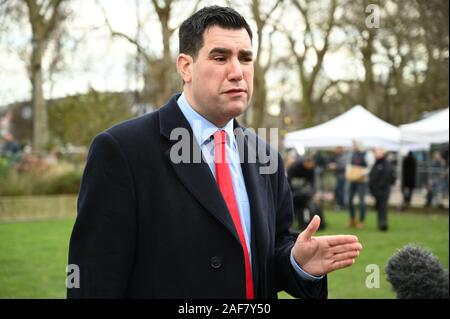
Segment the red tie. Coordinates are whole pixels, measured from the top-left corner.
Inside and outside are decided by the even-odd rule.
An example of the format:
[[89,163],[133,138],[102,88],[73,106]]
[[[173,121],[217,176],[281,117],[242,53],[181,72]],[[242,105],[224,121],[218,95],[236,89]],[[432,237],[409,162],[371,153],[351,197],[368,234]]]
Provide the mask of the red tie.
[[246,299],[254,299],[254,291],[252,273],[249,255],[244,234],[241,223],[238,207],[235,196],[229,167],[226,155],[225,145],[226,141],[226,131],[221,130],[214,133],[215,155],[215,159],[216,177],[219,188],[225,201],[235,226],[243,249],[245,264],[246,286]]

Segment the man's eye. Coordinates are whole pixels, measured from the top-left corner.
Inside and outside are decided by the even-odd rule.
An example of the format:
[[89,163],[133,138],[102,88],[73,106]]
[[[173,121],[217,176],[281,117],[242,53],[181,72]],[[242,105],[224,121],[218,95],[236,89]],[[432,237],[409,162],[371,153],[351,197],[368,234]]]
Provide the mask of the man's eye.
[[216,56],[218,57],[214,57],[214,60],[218,62],[223,62],[227,59],[225,57],[221,56]]

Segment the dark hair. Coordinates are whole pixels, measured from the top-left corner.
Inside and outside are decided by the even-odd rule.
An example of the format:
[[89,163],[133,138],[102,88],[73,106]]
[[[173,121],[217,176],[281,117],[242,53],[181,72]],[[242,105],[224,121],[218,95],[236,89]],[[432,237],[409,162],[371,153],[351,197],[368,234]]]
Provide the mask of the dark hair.
[[209,6],[201,9],[184,21],[180,27],[179,32],[179,52],[189,55],[196,59],[198,53],[202,46],[204,45],[203,36],[204,31],[213,26],[218,26],[227,29],[240,29],[245,28],[252,40],[252,32],[247,22],[240,14],[230,7]]

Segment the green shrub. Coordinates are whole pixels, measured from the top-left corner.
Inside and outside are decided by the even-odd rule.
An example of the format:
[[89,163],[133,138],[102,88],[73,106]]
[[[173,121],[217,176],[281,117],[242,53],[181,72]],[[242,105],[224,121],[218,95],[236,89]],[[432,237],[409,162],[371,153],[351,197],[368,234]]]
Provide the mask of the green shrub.
[[12,169],[4,178],[0,178],[0,196],[12,196],[27,195],[31,193],[32,183],[33,185],[33,180],[32,176],[28,175],[23,175],[19,174]]
[[21,172],[11,169],[0,179],[0,196],[42,195],[67,194],[77,194],[79,191],[82,174],[82,170],[78,167],[74,167],[74,165],[62,162],[36,174],[34,170]]
[[9,174],[11,167],[9,160],[3,157],[0,157],[0,177],[3,178],[7,176]]
[[55,176],[51,178],[47,179],[43,179],[39,181],[34,185],[33,194],[70,194],[77,194],[79,191],[82,173],[83,172],[77,171],[68,171],[59,176]]

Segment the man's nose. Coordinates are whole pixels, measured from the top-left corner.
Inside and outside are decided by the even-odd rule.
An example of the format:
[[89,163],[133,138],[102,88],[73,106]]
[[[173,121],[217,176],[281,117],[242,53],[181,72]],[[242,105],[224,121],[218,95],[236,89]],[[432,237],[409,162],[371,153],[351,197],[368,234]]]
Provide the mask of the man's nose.
[[242,65],[241,64],[239,60],[240,59],[231,59],[230,64],[229,62],[228,79],[230,81],[239,81],[243,79]]

